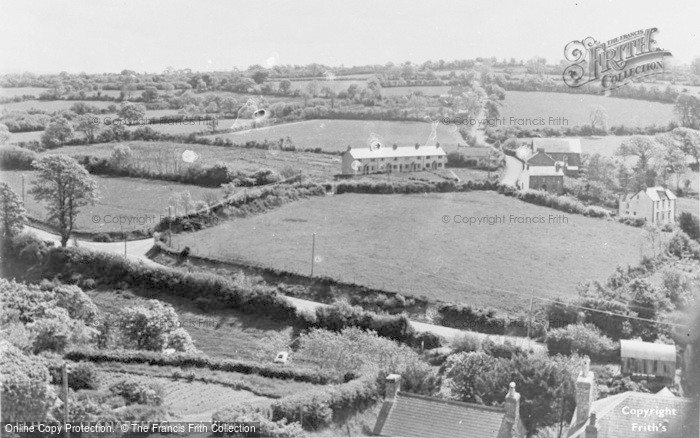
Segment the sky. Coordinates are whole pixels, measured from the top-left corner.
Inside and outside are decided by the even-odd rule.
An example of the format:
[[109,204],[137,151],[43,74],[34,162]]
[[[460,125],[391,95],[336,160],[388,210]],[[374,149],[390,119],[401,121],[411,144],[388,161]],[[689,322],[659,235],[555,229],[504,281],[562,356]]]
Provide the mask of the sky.
[[331,66],[377,64],[466,59],[485,57],[529,59],[537,55],[555,63],[563,58],[563,49],[568,42],[591,36],[598,40],[607,40],[639,29],[657,27],[657,46],[672,52],[675,63],[686,64],[700,55],[700,1],[616,0],[549,0],[457,1],[309,0],[207,1],[55,0],[0,0],[0,72],[71,73],[119,72],[124,69],[153,73],[163,71],[167,66],[203,71],[244,69],[253,64],[307,64],[315,62]]

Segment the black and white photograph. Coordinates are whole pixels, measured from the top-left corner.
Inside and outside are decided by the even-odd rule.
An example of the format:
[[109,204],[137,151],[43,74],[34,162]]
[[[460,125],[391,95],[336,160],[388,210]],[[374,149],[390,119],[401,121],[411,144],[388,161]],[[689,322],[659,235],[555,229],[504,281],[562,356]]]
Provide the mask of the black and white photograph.
[[214,437],[333,438],[348,437],[489,438],[700,438],[700,1],[604,0],[444,0],[264,0],[0,0],[0,438],[99,438]]

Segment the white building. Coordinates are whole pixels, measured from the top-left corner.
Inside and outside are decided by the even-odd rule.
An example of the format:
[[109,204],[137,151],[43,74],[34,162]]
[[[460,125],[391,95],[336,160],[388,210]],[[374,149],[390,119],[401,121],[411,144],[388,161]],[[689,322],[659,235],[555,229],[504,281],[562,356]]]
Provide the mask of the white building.
[[675,222],[676,206],[676,196],[669,190],[659,186],[647,188],[634,195],[626,195],[620,198],[619,207],[619,215],[645,218],[648,224],[661,225]]
[[342,155],[342,175],[356,175],[378,173],[405,172],[444,169],[446,162],[446,153],[439,145],[431,146],[404,146],[400,147],[396,146],[391,147],[363,148],[354,149],[350,148]]

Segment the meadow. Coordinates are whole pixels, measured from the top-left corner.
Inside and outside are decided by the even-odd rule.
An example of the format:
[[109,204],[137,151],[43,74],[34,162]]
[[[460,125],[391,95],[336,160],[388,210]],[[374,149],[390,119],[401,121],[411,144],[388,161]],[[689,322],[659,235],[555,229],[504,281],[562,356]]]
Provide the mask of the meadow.
[[455,126],[438,125],[433,139],[431,123],[415,122],[340,120],[311,120],[302,122],[277,125],[232,133],[206,136],[210,138],[220,137],[229,139],[235,143],[242,143],[249,141],[277,140],[289,136],[297,148],[321,148],[328,151],[345,151],[349,145],[354,148],[368,148],[372,141],[376,139],[386,146],[390,146],[395,143],[401,146],[413,145],[416,143],[434,145],[437,141],[448,150],[455,149],[458,143],[465,144]]
[[[299,201],[263,215],[230,221],[196,233],[184,233],[173,237],[173,245],[189,246],[194,253],[224,260],[228,259],[291,271],[308,275],[311,268],[312,234],[316,232],[314,274],[412,295],[508,310],[520,308],[528,303],[530,295],[551,298],[576,296],[576,285],[585,279],[605,280],[617,265],[637,264],[642,254],[649,254],[650,250],[642,230],[614,222],[567,214],[568,224],[508,223],[511,214],[519,218],[541,218],[547,223],[551,215],[559,216],[560,212],[526,203],[491,192],[465,193],[410,195],[369,195],[349,194]],[[464,217],[505,216],[506,223],[492,225],[455,223],[455,215]],[[498,289],[513,290],[515,294],[505,294]]]
[[674,120],[673,105],[655,102],[616,98],[595,95],[558,93],[552,92],[536,92],[506,91],[506,99],[502,102],[501,115],[506,118],[506,126],[510,125],[510,117],[529,119],[544,118],[545,126],[558,127],[563,126],[554,124],[548,125],[550,117],[562,117],[568,119],[568,126],[583,125],[590,125],[590,111],[592,106],[600,105],[605,108],[608,116],[608,124],[612,126],[619,125],[632,126],[665,125]]
[[118,105],[117,103],[110,101],[90,101],[68,100],[38,101],[40,100],[27,100],[27,101],[8,103],[1,106],[8,111],[15,110],[22,110],[27,111],[32,109],[50,112],[63,110],[67,110],[76,103],[82,102],[88,105],[106,109],[111,105]]
[[[279,171],[289,167],[297,171],[301,170],[304,175],[315,180],[327,180],[335,174],[340,173],[340,157],[326,154],[298,152],[289,152],[277,150],[267,150],[252,148],[201,145],[197,144],[185,144],[165,142],[150,142],[137,141],[124,143],[133,151],[136,160],[149,161],[155,157],[182,160],[182,153],[188,150],[197,153],[197,160],[192,164],[181,162],[180,166],[200,165],[204,166],[216,164],[223,161],[233,169],[247,170],[264,168]],[[47,152],[65,154],[71,156],[91,155],[101,158],[106,158],[110,157],[115,147],[114,143],[97,144],[78,146],[68,146],[52,150]]]
[[[76,231],[89,232],[113,232],[151,228],[160,221],[161,215],[167,216],[169,199],[173,193],[187,191],[191,194],[193,201],[203,200],[206,195],[220,198],[224,195],[220,189],[216,189],[161,181],[130,178],[113,178],[96,176],[100,198],[95,204],[81,207],[76,222]],[[36,171],[3,171],[0,175],[0,182],[6,182],[21,198],[22,188],[22,174],[25,174],[25,206],[30,217],[44,221],[47,215],[44,203],[37,202],[28,192],[36,176]],[[131,223],[111,223],[123,215],[125,221],[132,217]]]
[[42,93],[49,90],[48,88],[32,87],[17,87],[13,88],[0,88],[0,98],[5,98],[19,96],[28,95],[32,95],[38,97]]

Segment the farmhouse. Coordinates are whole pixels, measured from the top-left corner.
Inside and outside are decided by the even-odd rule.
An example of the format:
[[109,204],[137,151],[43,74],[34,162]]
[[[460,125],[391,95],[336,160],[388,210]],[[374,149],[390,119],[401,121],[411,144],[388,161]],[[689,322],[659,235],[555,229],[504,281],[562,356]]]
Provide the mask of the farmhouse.
[[648,379],[650,378],[655,379],[662,380],[669,384],[673,384],[676,373],[676,347],[673,345],[667,345],[631,340],[620,340],[621,354],[621,374]]
[[531,151],[543,151],[556,162],[563,164],[564,172],[567,176],[578,176],[581,164],[581,144],[580,139],[574,138],[533,138],[530,145]]
[[421,437],[428,438],[459,437],[500,438],[525,438],[526,431],[519,414],[520,394],[515,391],[515,384],[511,383],[505,399],[505,407],[501,408],[439,399],[400,391],[400,375],[387,375],[385,399],[375,425],[374,435],[379,436]]
[[555,161],[552,157],[545,153],[543,149],[539,149],[537,153],[522,163],[523,169],[516,182],[517,188],[524,189],[543,190],[553,193],[560,194],[563,192],[564,178],[564,166],[559,162]]
[[675,222],[676,204],[676,196],[669,190],[658,186],[656,187],[650,187],[640,191],[635,195],[625,195],[620,198],[619,207],[619,215],[645,218],[647,223],[661,225]]
[[665,388],[655,394],[630,391],[595,400],[594,394],[596,385],[593,373],[590,369],[589,362],[586,357],[576,383],[576,406],[566,437],[571,438],[681,438],[697,436],[698,424],[697,404],[694,400],[678,397]]
[[444,169],[446,161],[446,153],[439,145],[431,146],[401,146],[394,145],[393,147],[359,148],[354,149],[350,147],[342,156],[341,166],[343,175],[350,175],[380,173],[403,172]]

